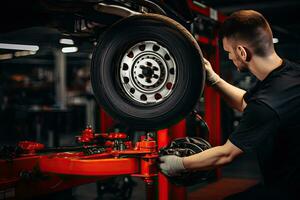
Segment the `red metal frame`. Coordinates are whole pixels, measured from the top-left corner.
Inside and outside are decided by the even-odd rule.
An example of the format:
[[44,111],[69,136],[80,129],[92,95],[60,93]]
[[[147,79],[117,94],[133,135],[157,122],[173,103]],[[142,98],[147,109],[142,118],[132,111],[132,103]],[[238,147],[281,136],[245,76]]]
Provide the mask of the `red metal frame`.
[[212,18],[212,19],[217,21],[222,22],[226,19],[226,16],[216,10],[212,9],[212,8],[207,6],[203,4],[199,1],[195,0],[187,0],[188,5],[191,10],[195,12],[205,16],[208,17]]
[[10,161],[6,160],[0,160],[0,184],[1,198],[4,197],[4,199],[30,199],[36,196],[44,195],[60,191],[76,186],[87,183],[94,182],[98,180],[107,179],[108,176],[99,177],[95,178],[91,177],[79,177],[71,176],[67,177],[59,176],[59,174],[49,173],[42,173],[39,169],[39,162],[43,156],[35,155],[31,155],[25,156],[24,157],[16,158]]
[[46,157],[41,157],[39,160],[39,165],[41,172],[47,172],[59,174],[70,175],[93,176],[110,176],[115,175],[134,174],[138,174],[139,170],[138,160],[133,158],[117,158],[119,159],[111,158],[106,158],[102,159],[101,157],[97,157],[92,159],[86,159],[88,158],[83,159],[79,157],[73,159],[69,154],[68,157],[56,157],[52,158]]
[[[210,127],[209,140],[212,146],[216,146],[221,145],[222,140],[221,135],[222,135],[221,128],[221,107],[220,98],[219,94],[210,87],[205,87],[204,94],[205,103],[204,101],[205,113],[204,118],[209,127]],[[213,39],[208,38],[200,35],[195,36],[196,40],[201,44],[209,45],[215,48],[214,53],[210,53],[207,58],[210,62],[215,72],[219,74],[220,72],[220,55],[219,38],[217,33],[213,33],[215,34]],[[202,6],[201,2],[194,0],[187,0],[189,6],[191,10],[195,12],[203,15],[221,23],[228,17],[219,12],[211,8],[204,5]],[[221,171],[217,169],[217,177],[221,177]]]
[[105,109],[100,108],[100,130],[101,132],[105,132],[109,129],[107,128],[111,128],[112,127],[114,123],[112,117],[109,116],[104,110]]
[[[221,110],[220,99],[220,95],[210,87],[205,87],[204,93],[205,103],[205,117],[204,115],[205,120],[210,128],[209,141],[213,146],[220,145],[221,143]],[[215,55],[210,55],[210,57],[208,58],[212,65],[215,72],[219,74],[220,73],[220,69],[219,46],[217,45],[215,49]],[[214,41],[218,42],[218,37],[215,37]]]
[[[7,160],[0,159],[0,192],[6,197],[12,194],[13,199],[21,199],[30,198],[63,190],[79,185],[100,180],[106,179],[110,177],[126,174],[139,177],[143,179],[147,185],[147,199],[154,199],[153,190],[154,177],[156,177],[158,172],[156,161],[158,157],[157,146],[157,142],[151,137],[144,137],[132,147],[131,142],[126,143],[126,149],[122,150],[114,150],[115,144],[119,144],[124,138],[125,133],[98,134],[94,133],[91,128],[87,128],[82,134],[81,138],[85,138],[82,140],[82,150],[78,150],[71,152],[52,153],[47,151],[41,144],[33,142],[20,142],[19,146],[21,153],[18,153],[16,158],[6,159]],[[83,150],[87,148],[101,148],[102,152],[90,155],[86,155]],[[101,143],[94,142],[98,139],[113,140],[109,142],[104,141]],[[84,137],[89,134],[89,140]]]
[[[221,135],[222,137],[221,126],[221,110],[220,95],[210,87],[205,87],[204,94],[205,102],[205,115],[204,117],[206,122],[210,128],[209,139],[210,144],[213,146],[217,146],[222,144],[222,140]],[[215,72],[219,74],[220,74],[220,60],[219,47],[220,46],[216,45],[215,52],[215,57],[212,55],[208,58],[212,65]],[[216,173],[217,178],[221,178],[221,170],[217,168]],[[218,43],[218,37],[216,35],[215,39],[217,45]]]
[[[159,173],[158,176],[158,191],[159,191],[158,195],[158,199],[161,200],[168,200],[169,198],[170,184],[167,178],[161,173]],[[162,129],[164,130],[159,130],[157,133],[158,149],[162,148],[168,145],[170,141],[170,138],[168,129]]]
[[[209,141],[213,146],[221,145],[221,117],[220,112],[221,114],[220,98],[219,94],[210,87],[205,87],[204,93],[205,103],[204,101],[205,107],[205,113],[204,118],[210,128]],[[219,39],[216,32],[213,39],[211,39],[200,35],[196,35],[196,40],[201,44],[209,45],[215,48],[214,54],[210,54],[207,59],[211,62],[213,68],[219,75],[220,71],[220,52],[218,43]],[[202,6],[201,2],[193,0],[187,0],[188,5],[191,10],[195,12],[211,18],[219,22],[223,22],[226,18],[226,16],[219,12],[211,8],[204,5]]]
[[[171,140],[182,137],[185,137],[186,135],[186,120],[182,120],[177,124],[171,127],[170,128],[169,130],[172,137],[171,136]],[[182,186],[178,186],[170,184],[170,198],[168,199],[177,200],[185,200],[187,199],[187,195],[186,188]]]

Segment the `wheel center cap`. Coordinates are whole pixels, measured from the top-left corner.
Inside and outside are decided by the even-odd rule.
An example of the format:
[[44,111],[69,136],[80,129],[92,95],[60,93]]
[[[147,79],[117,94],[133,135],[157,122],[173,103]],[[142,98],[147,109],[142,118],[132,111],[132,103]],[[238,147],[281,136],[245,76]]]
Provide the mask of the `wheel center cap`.
[[147,67],[143,66],[142,73],[145,77],[150,78],[151,78],[154,73],[153,69],[152,69],[149,67]]

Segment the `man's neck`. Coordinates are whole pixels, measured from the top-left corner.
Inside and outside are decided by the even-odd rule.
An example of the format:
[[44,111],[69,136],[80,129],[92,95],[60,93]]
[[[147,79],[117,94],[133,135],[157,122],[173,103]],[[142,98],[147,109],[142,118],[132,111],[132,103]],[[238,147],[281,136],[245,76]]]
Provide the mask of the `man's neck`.
[[281,65],[283,61],[282,60],[276,53],[274,53],[267,57],[262,57],[254,56],[252,60],[250,62],[249,68],[252,74],[257,77],[261,81],[265,79],[268,75],[270,73],[275,69]]

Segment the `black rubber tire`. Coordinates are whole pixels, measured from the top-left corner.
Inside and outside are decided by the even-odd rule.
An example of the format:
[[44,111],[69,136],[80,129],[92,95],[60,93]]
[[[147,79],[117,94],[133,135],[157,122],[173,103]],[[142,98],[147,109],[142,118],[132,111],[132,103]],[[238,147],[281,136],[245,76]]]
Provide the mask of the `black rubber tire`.
[[[113,118],[122,123],[138,130],[153,130],[167,127],[177,122],[186,116],[193,108],[203,91],[205,80],[205,74],[202,53],[196,41],[190,33],[181,25],[175,21],[167,17],[155,14],[143,14],[129,17],[122,20],[111,26],[100,38],[92,56],[91,81],[95,97],[100,104]],[[174,86],[173,93],[162,102],[152,105],[146,105],[135,101],[129,98],[121,87],[118,72],[118,66],[120,66],[121,58],[130,47],[139,42],[151,40],[156,42],[167,48],[172,55],[177,66],[177,81]]]

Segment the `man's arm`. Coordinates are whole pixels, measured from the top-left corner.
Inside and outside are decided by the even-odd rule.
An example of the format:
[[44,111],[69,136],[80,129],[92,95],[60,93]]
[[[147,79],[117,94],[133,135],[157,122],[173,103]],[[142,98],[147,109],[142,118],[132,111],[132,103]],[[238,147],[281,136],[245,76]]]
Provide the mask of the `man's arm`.
[[241,89],[230,84],[224,80],[222,79],[220,79],[220,81],[214,85],[212,87],[219,93],[229,106],[241,112],[243,111],[247,104],[244,99],[244,95],[246,92],[245,90]]
[[221,78],[220,79],[219,75],[214,72],[210,63],[208,60],[204,59],[204,64],[206,69],[207,77],[207,82],[216,90],[231,107],[238,110],[239,111],[243,111],[247,104],[246,103],[243,98],[246,91],[236,87],[230,84]]
[[217,167],[220,166],[230,163],[234,158],[243,153],[243,151],[237,147],[228,140],[225,144],[221,146],[217,146],[194,155],[188,157],[184,157],[183,160],[183,164],[185,168],[189,170],[189,169],[194,170],[192,169],[203,170],[212,169]]
[[230,163],[236,156],[237,156],[244,152],[234,145],[228,140],[225,145],[215,147],[196,154],[188,157],[179,157],[175,155],[168,155],[160,157],[160,168],[163,173],[168,176],[174,176],[178,175],[182,172],[188,170],[206,170],[210,169]]

